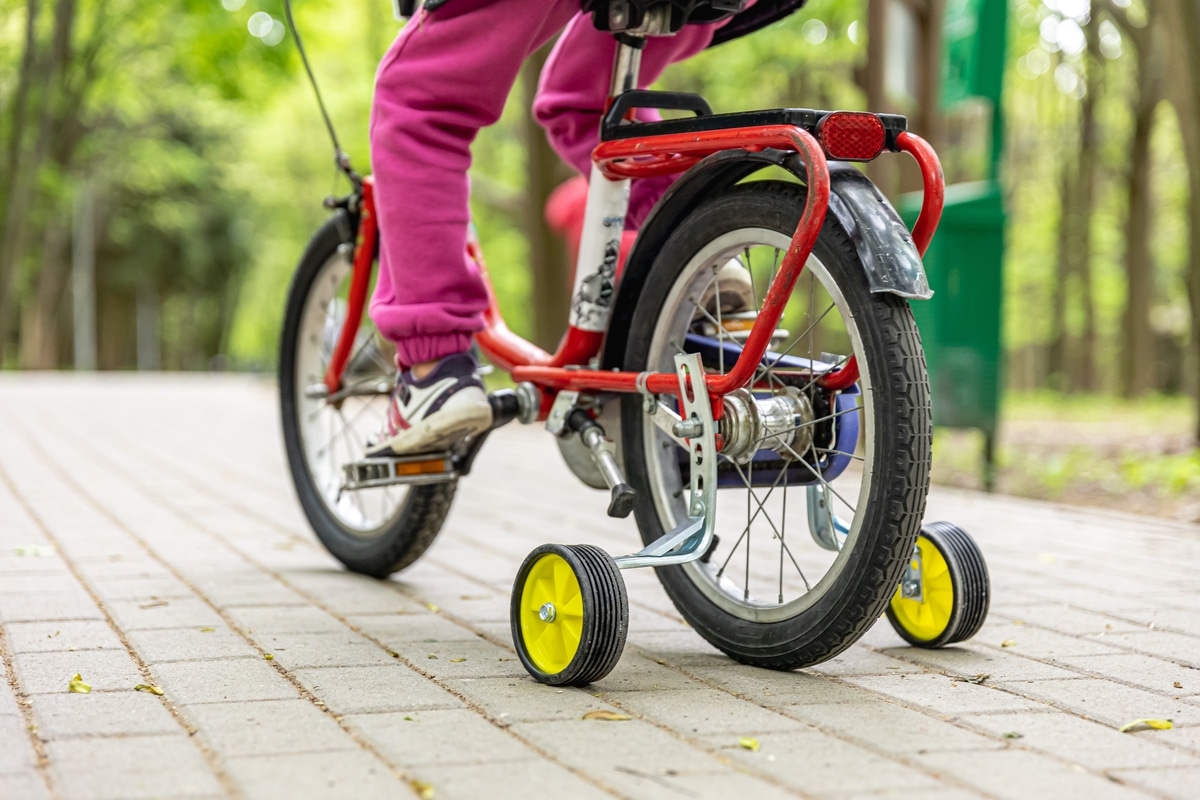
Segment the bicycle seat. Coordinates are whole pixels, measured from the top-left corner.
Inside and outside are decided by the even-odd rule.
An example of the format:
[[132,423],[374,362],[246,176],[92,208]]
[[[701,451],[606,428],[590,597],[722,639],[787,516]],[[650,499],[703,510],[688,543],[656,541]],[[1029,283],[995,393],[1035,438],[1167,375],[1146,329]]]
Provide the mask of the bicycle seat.
[[596,29],[615,33],[636,30],[642,26],[650,9],[662,6],[669,7],[668,29],[661,33],[675,33],[687,23],[710,23],[720,21],[745,9],[749,0],[583,0],[582,5],[584,11],[592,14]]

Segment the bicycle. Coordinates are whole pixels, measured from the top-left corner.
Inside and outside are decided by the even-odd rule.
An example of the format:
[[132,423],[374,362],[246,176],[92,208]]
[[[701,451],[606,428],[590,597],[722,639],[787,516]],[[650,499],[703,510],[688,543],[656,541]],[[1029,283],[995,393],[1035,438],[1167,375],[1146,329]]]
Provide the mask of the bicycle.
[[[532,677],[550,685],[582,685],[602,678],[617,664],[626,638],[628,603],[620,570],[654,566],[668,596],[697,633],[737,661],[779,670],[806,666],[831,658],[854,643],[884,611],[900,635],[917,646],[938,647],[974,636],[986,616],[990,591],[984,558],[968,534],[949,523],[922,524],[930,467],[931,417],[925,360],[908,301],[931,297],[920,259],[940,219],[944,187],[937,155],[898,115],[791,108],[716,114],[699,95],[636,90],[639,43],[678,24],[681,4],[600,0],[592,4],[618,35],[610,104],[593,161],[568,328],[556,353],[549,354],[509,331],[493,296],[476,347],[517,386],[489,393],[497,426],[544,421],[572,471],[586,484],[609,492],[607,514],[636,520],[645,547],[616,558],[591,545],[546,544],[532,551],[516,573],[510,611],[515,649]],[[288,460],[302,507],[322,543],[350,570],[381,578],[412,565],[437,537],[461,479],[469,475],[487,432],[453,451],[397,458],[366,458],[363,450],[394,383],[394,364],[363,312],[379,248],[372,180],[355,174],[333,136],[339,163],[354,185],[350,195],[326,201],[333,215],[310,241],[290,287],[280,352],[281,409]],[[871,161],[885,152],[908,152],[921,168],[925,198],[911,234],[876,187],[851,163]],[[623,266],[618,260],[630,179],[683,172],[643,225]],[[753,307],[724,311],[719,274],[733,264],[747,272]],[[786,521],[789,489],[804,489],[803,538]],[[693,116],[657,122],[632,122],[636,108],[675,109]],[[474,241],[468,248],[486,277],[481,251]]]

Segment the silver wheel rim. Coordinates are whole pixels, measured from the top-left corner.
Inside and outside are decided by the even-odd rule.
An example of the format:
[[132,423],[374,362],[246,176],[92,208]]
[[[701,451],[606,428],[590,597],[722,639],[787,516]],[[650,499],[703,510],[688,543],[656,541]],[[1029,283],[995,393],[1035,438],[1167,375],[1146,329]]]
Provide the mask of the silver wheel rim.
[[[829,316],[838,318],[860,367],[859,440],[846,473],[825,488],[826,497],[849,529],[836,552],[822,551],[809,534],[805,493],[784,479],[774,487],[724,488],[717,492],[717,534],[723,539],[706,562],[694,561],[681,567],[691,582],[709,600],[729,614],[749,622],[768,623],[790,619],[812,607],[845,568],[856,545],[864,513],[854,513],[860,498],[869,498],[873,459],[873,406],[869,372],[861,336],[844,297],[820,259],[811,255],[789,303],[789,314],[797,302],[808,305],[809,319],[819,317],[807,344],[803,343],[804,328],[790,332],[786,345],[772,346],[773,351],[820,358],[819,352],[808,352]],[[735,256],[750,263],[758,306],[791,238],[775,230],[743,227],[710,241],[688,262],[667,297],[652,334],[647,363],[649,369],[673,370],[672,359],[692,322],[697,302],[719,267]],[[676,494],[682,482],[671,441],[644,415],[643,454],[657,514],[663,530],[671,530],[684,516],[686,509]],[[774,252],[775,258],[763,264],[761,251]],[[765,555],[771,556],[771,576],[766,575]],[[744,484],[753,474],[743,470],[738,475]],[[735,511],[741,513],[741,523],[731,525]],[[724,329],[719,312],[716,322],[719,331]]]
[[[389,397],[386,392],[346,398],[339,408],[319,398],[308,397],[307,389],[322,383],[346,310],[344,295],[352,267],[344,254],[332,255],[321,267],[308,292],[299,325],[295,356],[295,403],[300,445],[313,489],[330,515],[350,534],[365,539],[373,538],[391,526],[401,513],[409,491],[398,486],[343,492],[344,464],[365,457],[365,447],[383,426]],[[395,368],[378,346],[374,327],[365,315],[347,369],[346,383],[380,388],[394,378]]]

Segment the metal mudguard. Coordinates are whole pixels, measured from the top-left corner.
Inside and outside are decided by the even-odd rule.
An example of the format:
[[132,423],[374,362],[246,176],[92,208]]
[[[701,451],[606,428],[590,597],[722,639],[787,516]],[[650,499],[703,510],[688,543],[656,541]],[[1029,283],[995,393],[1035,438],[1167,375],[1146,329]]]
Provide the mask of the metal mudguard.
[[[660,200],[643,225],[626,264],[615,296],[602,359],[603,369],[621,368],[636,302],[646,282],[652,262],[674,230],[693,209],[708,196],[730,188],[752,174],[770,166],[782,167],[803,181],[807,178],[803,162],[796,154],[773,150],[756,153],[726,150],[703,159],[682,176]],[[830,162],[831,198],[825,224],[840,224],[854,244],[872,293],[891,293],[910,299],[929,299],[932,295],[919,253],[906,226],[890,204],[869,179],[848,163]]]

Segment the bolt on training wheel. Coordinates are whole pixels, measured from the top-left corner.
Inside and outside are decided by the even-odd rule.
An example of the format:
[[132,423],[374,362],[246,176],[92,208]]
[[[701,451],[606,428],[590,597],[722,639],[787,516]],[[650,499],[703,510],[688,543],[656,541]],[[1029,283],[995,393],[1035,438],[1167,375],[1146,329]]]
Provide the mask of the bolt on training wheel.
[[628,626],[628,601],[623,579],[613,559],[601,549],[590,545],[569,545],[547,544],[532,550],[518,572],[511,596],[511,623],[514,645],[524,666],[535,679],[545,684],[581,686],[603,678],[615,667],[624,647]]
[[898,634],[912,645],[924,648],[937,648],[963,641],[976,634],[986,618],[990,600],[990,581],[985,561],[977,544],[966,531],[948,522],[934,522],[923,526],[908,568],[894,594],[886,612],[889,621]]

